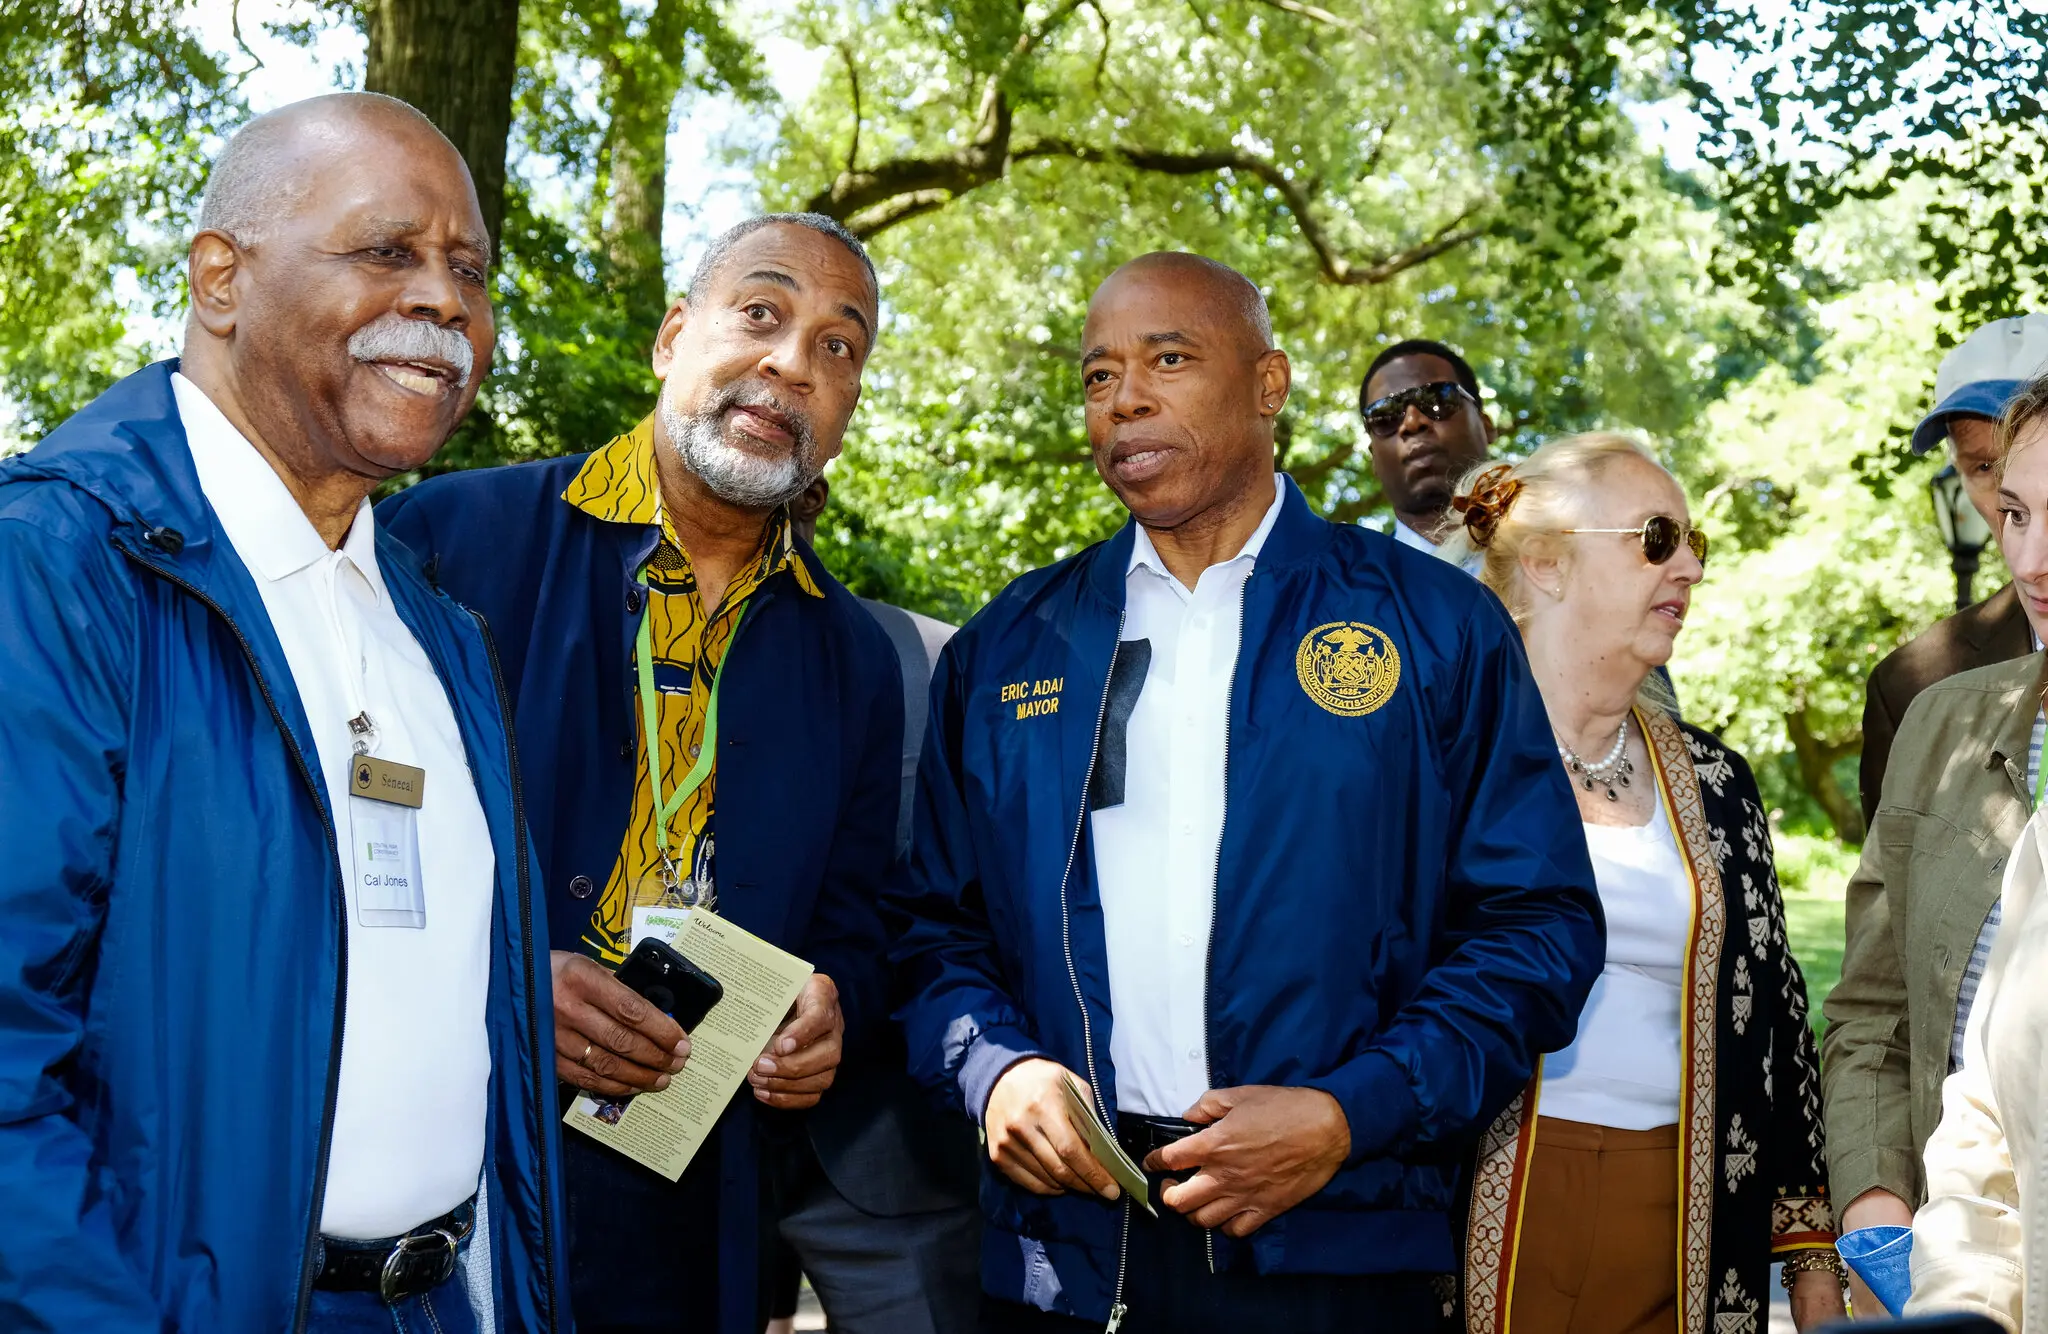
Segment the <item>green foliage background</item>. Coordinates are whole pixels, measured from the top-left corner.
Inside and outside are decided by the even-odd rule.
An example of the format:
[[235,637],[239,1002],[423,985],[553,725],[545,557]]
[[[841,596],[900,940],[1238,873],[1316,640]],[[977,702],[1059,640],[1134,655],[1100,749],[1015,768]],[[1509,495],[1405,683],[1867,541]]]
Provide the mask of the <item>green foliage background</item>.
[[[462,467],[587,449],[629,425],[653,400],[645,353],[663,290],[681,285],[685,260],[631,206],[690,207],[700,182],[670,168],[636,166],[679,120],[716,105],[743,123],[724,164],[746,174],[762,207],[822,207],[868,233],[886,288],[886,326],[819,538],[825,557],[856,589],[959,622],[1013,576],[1106,535],[1121,516],[1087,462],[1074,353],[1088,292],[1119,261],[1152,248],[1199,249],[1261,284],[1298,373],[1279,460],[1333,519],[1384,522],[1356,420],[1357,381],[1376,349],[1401,336],[1437,336],[1468,350],[1510,451],[1596,425],[1644,433],[1685,480],[1717,548],[1674,668],[1688,717],[1720,730],[1755,762],[1786,835],[1850,841],[1862,676],[1879,657],[1944,612],[1950,582],[1927,515],[1928,462],[1903,450],[1943,348],[1981,319],[2027,309],[2047,274],[2041,62],[2048,17],[2015,8],[1861,0],[1790,0],[1786,5],[1557,3],[1541,0],[894,0],[531,0],[523,5],[499,285],[501,349],[480,409],[433,467]],[[248,111],[246,51],[204,42],[188,0],[15,0],[0,13],[0,387],[19,446],[176,339],[182,251],[210,152]],[[272,26],[306,43],[408,0],[303,0]],[[822,71],[800,100],[777,94],[777,65],[801,57]]]

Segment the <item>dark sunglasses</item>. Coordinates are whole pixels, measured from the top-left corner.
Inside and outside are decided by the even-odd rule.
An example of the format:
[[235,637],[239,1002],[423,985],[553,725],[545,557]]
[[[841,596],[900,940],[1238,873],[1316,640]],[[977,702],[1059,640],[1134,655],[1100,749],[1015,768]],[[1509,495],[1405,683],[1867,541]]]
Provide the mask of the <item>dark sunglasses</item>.
[[1647,562],[1661,566],[1673,557],[1682,542],[1689,547],[1696,559],[1704,566],[1708,558],[1709,544],[1707,535],[1698,528],[1682,524],[1670,516],[1656,515],[1649,518],[1638,528],[1561,529],[1564,533],[1623,534],[1638,536]]
[[1410,405],[1419,408],[1431,421],[1444,421],[1454,415],[1466,402],[1478,406],[1478,400],[1462,386],[1454,382],[1435,382],[1396,392],[1374,401],[1364,409],[1366,430],[1374,437],[1387,438],[1396,435]]

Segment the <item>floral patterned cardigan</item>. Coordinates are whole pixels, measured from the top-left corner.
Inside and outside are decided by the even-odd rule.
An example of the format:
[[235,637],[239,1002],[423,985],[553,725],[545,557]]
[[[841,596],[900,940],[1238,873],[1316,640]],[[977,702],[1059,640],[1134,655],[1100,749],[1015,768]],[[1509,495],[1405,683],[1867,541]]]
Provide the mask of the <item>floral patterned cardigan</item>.
[[[1681,1225],[1677,1265],[1680,1334],[1759,1334],[1769,1326],[1769,1266],[1780,1259],[1792,1270],[1833,1265],[1834,1221],[1826,1190],[1826,1165],[1817,1053],[1802,973],[1790,953],[1765,812],[1747,763],[1710,734],[1655,712],[1638,710],[1662,798],[1692,882],[1694,908],[1681,1018]],[[1478,1149],[1467,1230],[1463,1291],[1467,1334],[1507,1334],[1524,1193],[1535,1144],[1536,1080],[1493,1123]]]

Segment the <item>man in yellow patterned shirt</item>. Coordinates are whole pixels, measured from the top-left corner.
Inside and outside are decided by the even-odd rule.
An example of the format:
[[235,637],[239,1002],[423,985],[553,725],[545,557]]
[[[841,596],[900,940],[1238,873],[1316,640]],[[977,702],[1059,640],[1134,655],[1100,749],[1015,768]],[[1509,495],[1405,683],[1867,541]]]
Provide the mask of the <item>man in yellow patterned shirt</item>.
[[[700,758],[712,683],[753,593],[771,575],[787,570],[796,586],[812,598],[824,595],[796,555],[788,511],[780,507],[768,517],[757,554],[735,574],[721,602],[708,612],[688,555],[662,505],[655,449],[655,419],[651,416],[589,457],[561,498],[595,518],[613,523],[661,526],[662,537],[646,568],[647,608],[663,774],[684,776]],[[658,827],[645,736],[637,756],[632,808],[620,852],[581,938],[584,947],[608,964],[619,964],[630,947],[631,908],[657,905],[669,894],[691,905],[715,895],[714,840],[708,831],[716,793],[716,767],[683,801],[666,830]]]
[[902,723],[901,677],[886,634],[790,531],[786,507],[840,450],[878,321],[878,285],[859,242],[828,218],[780,214],[742,224],[715,243],[662,324],[651,360],[662,386],[653,416],[590,455],[432,479],[387,501],[379,520],[419,555],[444,590],[487,620],[499,649],[551,946],[555,1069],[563,1084],[613,1098],[664,1086],[689,1055],[688,1037],[610,974],[631,943],[633,909],[670,895],[698,903],[812,964],[811,982],[680,1179],[672,1183],[590,1138],[566,1136],[571,1305],[584,1330],[757,1334],[765,1163],[780,1163],[803,1136],[805,1114],[833,1083],[844,1051],[886,1018],[878,897],[894,855]]

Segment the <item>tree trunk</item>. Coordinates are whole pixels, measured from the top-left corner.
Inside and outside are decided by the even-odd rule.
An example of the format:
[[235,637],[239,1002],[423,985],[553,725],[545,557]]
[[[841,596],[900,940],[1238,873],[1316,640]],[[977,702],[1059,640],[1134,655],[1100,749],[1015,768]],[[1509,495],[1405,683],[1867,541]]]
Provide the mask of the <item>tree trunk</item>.
[[615,70],[607,143],[609,163],[608,216],[604,230],[607,253],[615,269],[614,283],[628,321],[625,336],[629,344],[651,347],[670,300],[661,245],[666,196],[666,151],[670,114],[681,88],[682,64],[679,52],[648,52],[649,58],[626,61]]
[[1845,844],[1860,845],[1866,834],[1859,805],[1846,794],[1834,776],[1834,765],[1853,750],[1853,746],[1825,743],[1815,736],[1803,711],[1788,711],[1784,716],[1788,737],[1792,743],[1802,782],[1832,824],[1838,839]]
[[451,140],[469,167],[491,243],[497,249],[504,210],[506,148],[512,117],[512,97],[517,68],[519,0],[367,0],[368,53],[365,89],[402,99],[421,111]]
[[637,39],[622,35],[611,44],[603,66],[608,120],[602,182],[607,206],[602,229],[606,254],[613,267],[611,285],[627,318],[626,340],[650,348],[670,302],[661,243],[666,200],[667,140],[672,112],[682,86],[694,15],[690,6],[671,0],[658,0]]

